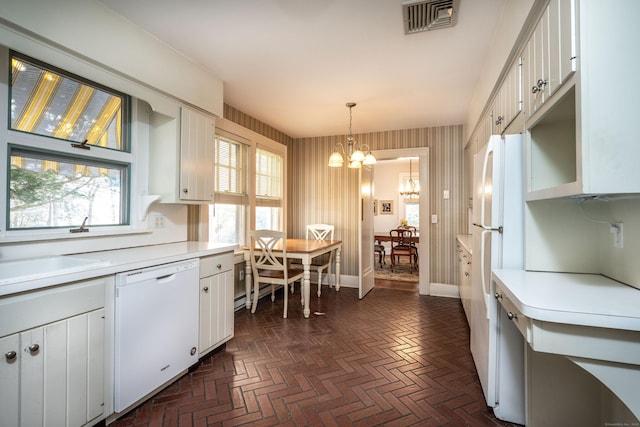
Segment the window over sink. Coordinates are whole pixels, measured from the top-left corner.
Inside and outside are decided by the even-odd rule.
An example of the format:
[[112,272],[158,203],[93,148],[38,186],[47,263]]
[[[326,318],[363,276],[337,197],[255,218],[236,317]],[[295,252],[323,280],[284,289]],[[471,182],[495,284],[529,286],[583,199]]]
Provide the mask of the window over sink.
[[17,52],[0,47],[0,54],[9,59],[10,67],[0,71],[0,83],[6,83],[9,90],[2,102],[7,112],[0,118],[6,137],[1,143],[6,152],[5,165],[8,172],[5,183],[6,197],[3,201],[4,209],[0,209],[0,219],[3,215],[2,227],[9,232],[66,229],[84,226],[120,227],[130,225],[130,192],[133,157],[130,144],[131,100],[129,96]]

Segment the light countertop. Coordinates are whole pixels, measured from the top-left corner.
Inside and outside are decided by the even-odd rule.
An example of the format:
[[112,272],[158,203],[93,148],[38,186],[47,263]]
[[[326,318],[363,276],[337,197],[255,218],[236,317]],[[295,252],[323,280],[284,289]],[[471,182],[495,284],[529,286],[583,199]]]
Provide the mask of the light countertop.
[[236,250],[237,245],[205,242],[181,242],[175,243],[130,248],[60,256],[43,257],[6,261],[0,262],[0,297],[16,293],[38,289],[75,281],[88,279],[151,266],[222,253]]
[[600,275],[527,271],[523,270],[504,270],[493,270],[493,278],[520,312],[531,319],[559,323],[636,331],[640,331],[640,290]]

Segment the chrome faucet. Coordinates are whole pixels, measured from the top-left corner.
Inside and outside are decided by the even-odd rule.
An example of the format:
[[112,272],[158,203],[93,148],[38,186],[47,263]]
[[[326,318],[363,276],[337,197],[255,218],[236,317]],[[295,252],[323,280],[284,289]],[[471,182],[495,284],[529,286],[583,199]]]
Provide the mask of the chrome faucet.
[[72,233],[87,232],[90,230],[85,225],[88,219],[88,217],[85,217],[80,227],[78,228],[68,230]]

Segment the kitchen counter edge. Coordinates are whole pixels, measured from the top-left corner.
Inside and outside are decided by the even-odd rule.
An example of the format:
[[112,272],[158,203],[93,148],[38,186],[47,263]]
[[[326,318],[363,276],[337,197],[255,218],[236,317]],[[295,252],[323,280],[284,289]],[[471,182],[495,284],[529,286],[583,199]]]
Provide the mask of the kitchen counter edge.
[[228,244],[205,242],[187,241],[183,242],[135,247],[95,252],[64,255],[70,257],[79,257],[85,259],[92,259],[103,262],[94,268],[66,273],[58,274],[53,273],[47,276],[28,280],[20,280],[18,276],[15,282],[7,283],[0,286],[0,298],[20,293],[32,291],[98,277],[108,276],[127,271],[195,258],[199,258],[234,251],[239,247],[235,244]]

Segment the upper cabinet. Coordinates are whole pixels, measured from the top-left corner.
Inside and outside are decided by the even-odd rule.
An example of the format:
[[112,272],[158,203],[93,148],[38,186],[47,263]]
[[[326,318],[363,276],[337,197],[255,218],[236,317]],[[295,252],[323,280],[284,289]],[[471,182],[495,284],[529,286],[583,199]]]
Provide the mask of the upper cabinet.
[[511,65],[494,100],[492,108],[492,134],[500,134],[512,132],[521,133],[522,131],[521,113],[522,109],[522,61],[519,56]]
[[572,75],[576,68],[575,27],[575,5],[574,0],[551,0],[538,23],[523,52],[524,60],[524,85],[526,109],[530,117],[542,107],[568,78]]
[[526,133],[527,200],[534,200],[591,194],[640,193],[640,171],[637,160],[640,156],[636,125],[640,92],[635,82],[640,64],[640,58],[635,54],[640,36],[640,28],[635,22],[640,13],[640,2],[629,0],[618,2],[614,8],[606,2],[570,0],[551,0],[524,49]]
[[162,196],[160,201],[164,203],[173,203],[204,204],[213,202],[214,186],[214,173],[213,164],[214,160],[215,126],[214,117],[190,108],[182,106],[177,118],[152,113],[151,125],[150,164],[150,172],[149,193]]

